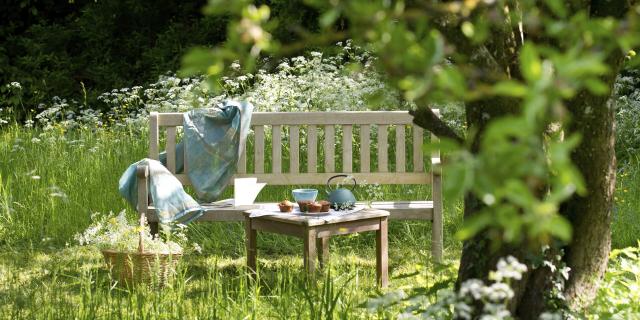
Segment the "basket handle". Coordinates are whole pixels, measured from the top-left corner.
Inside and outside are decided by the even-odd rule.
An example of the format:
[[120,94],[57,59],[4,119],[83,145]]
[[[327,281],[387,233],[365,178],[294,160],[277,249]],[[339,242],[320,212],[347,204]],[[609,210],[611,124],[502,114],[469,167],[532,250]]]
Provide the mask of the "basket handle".
[[143,214],[142,212],[140,215],[140,224],[139,239],[139,243],[138,250],[140,254],[144,253],[143,234],[144,229],[146,221],[144,212]]

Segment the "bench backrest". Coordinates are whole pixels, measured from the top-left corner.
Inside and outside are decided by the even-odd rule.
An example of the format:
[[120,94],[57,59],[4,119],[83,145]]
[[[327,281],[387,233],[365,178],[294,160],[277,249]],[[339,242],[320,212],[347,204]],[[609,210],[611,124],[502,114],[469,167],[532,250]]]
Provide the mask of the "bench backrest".
[[[254,112],[251,121],[252,131],[245,150],[239,160],[236,177],[257,177],[259,181],[274,185],[291,185],[324,184],[330,176],[342,173],[352,175],[360,182],[387,184],[431,184],[431,175],[425,173],[424,159],[422,147],[424,141],[423,129],[412,124],[413,117],[405,111],[358,111],[352,112]],[[190,184],[187,174],[176,174],[175,151],[177,128],[183,125],[183,113],[160,113],[152,112],[150,116],[150,137],[149,158],[159,159],[160,141],[160,128],[166,129],[167,168],[184,184]],[[376,153],[377,161],[371,161],[371,152],[373,148]],[[283,147],[288,160],[283,169]],[[247,151],[254,161],[247,166]],[[265,154],[265,148],[270,146],[270,154]],[[336,159],[337,148],[341,158]],[[189,170],[185,162],[185,173]],[[283,141],[283,135],[289,138]],[[389,144],[389,137],[394,142]],[[306,167],[300,164],[306,162]]]

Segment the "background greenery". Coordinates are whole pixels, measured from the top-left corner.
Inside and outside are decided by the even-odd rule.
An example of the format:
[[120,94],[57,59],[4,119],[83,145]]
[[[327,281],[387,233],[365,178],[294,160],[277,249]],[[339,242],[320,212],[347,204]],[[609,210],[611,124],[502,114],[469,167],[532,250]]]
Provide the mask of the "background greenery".
[[[166,0],[62,1],[44,0],[16,0],[0,3],[0,42],[0,85],[19,80],[22,86],[20,101],[10,101],[6,89],[0,92],[0,108],[13,107],[16,116],[21,120],[41,103],[57,96],[91,105],[96,105],[98,95],[114,88],[130,87],[155,81],[159,75],[178,70],[181,57],[186,50],[195,45],[213,46],[224,40],[226,35],[227,18],[201,14],[206,1],[201,0],[176,1]],[[311,30],[315,28],[317,14],[301,1],[265,0],[272,9],[272,14],[280,21],[273,35],[285,43],[297,39],[296,28],[301,27]]]

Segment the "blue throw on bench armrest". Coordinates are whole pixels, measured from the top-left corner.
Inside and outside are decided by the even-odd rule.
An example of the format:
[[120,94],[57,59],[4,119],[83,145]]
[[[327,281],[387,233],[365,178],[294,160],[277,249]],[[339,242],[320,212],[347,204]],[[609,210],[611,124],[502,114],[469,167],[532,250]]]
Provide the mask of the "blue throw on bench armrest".
[[[250,103],[227,101],[213,108],[192,110],[184,114],[184,138],[176,147],[176,173],[182,173],[184,166],[183,158],[188,164],[188,177],[200,200],[207,202],[215,201],[226,187],[237,168],[237,162],[244,147],[249,129],[253,107]],[[131,165],[120,178],[119,188],[120,192],[132,206],[137,207],[137,191],[136,166],[143,161],[149,165],[149,192],[160,222],[165,223],[174,222],[187,223],[201,216],[203,211],[196,201],[184,191],[180,183],[159,161],[145,159]],[[160,155],[161,162],[166,162],[166,153]]]

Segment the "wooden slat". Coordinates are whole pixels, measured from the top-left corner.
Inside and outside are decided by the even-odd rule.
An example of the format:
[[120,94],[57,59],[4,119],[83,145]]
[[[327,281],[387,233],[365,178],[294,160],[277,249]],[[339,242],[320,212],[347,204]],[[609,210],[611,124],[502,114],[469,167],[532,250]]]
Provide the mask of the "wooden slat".
[[254,168],[255,173],[260,174],[264,173],[264,127],[260,125],[254,127],[255,138],[254,157]]
[[283,112],[253,113],[251,122],[255,125],[300,125],[304,124],[327,125],[348,125],[371,124],[408,124],[412,122],[413,117],[405,111],[355,111],[351,112],[345,111],[337,112]]
[[282,152],[281,151],[282,143],[281,130],[283,128],[279,125],[274,125],[272,128],[272,173],[282,173],[281,164],[281,156]]
[[338,225],[329,224],[316,227],[317,233],[317,237],[328,237],[338,235],[342,235],[354,233],[370,231],[374,231],[379,229],[379,218],[372,218],[374,219],[359,220],[347,222],[343,222]]
[[242,174],[247,172],[247,165],[246,146],[246,142],[241,152],[240,159],[239,157],[238,163],[238,167],[237,172]]
[[[277,174],[263,174],[238,174],[234,176],[235,178],[256,177],[261,182],[265,182],[271,185],[324,185],[329,178],[335,173],[299,173],[293,174],[289,173]],[[367,181],[367,183],[392,184],[431,184],[431,176],[423,173],[388,173],[349,173],[359,181]],[[175,175],[181,180],[180,175]]]
[[378,128],[378,172],[388,172],[388,132],[387,134],[388,125],[379,125]]
[[406,172],[405,149],[405,125],[399,125],[395,127],[396,138],[395,149],[395,164],[396,172]]
[[175,174],[176,172],[176,127],[167,127],[166,130],[167,135],[166,140],[166,149],[167,163],[167,167],[169,171]]
[[183,173],[186,174],[189,172],[189,168],[187,159],[186,158],[188,153],[187,150],[188,145],[184,139],[184,136],[183,138],[183,153],[178,157],[182,157],[183,169]]
[[[338,111],[334,112],[256,112],[252,114],[251,125],[307,125],[311,124],[320,125],[342,125],[347,124],[351,125],[372,124],[412,124],[413,117],[406,111]],[[158,122],[159,126],[181,126],[183,122],[183,113],[161,113]],[[439,110],[433,109],[434,113],[439,114]]]
[[423,129],[417,126],[418,125],[413,125],[413,135],[412,139],[413,149],[413,160],[414,172],[423,172],[424,170],[423,154],[422,150],[423,140]]
[[149,158],[157,160],[159,159],[159,114],[156,112],[151,112],[149,121],[150,125],[149,150]]
[[335,171],[335,127],[332,125],[324,125],[324,164],[325,172],[331,173]]
[[365,173],[370,172],[370,125],[361,125],[360,128],[360,172]]
[[307,127],[307,172],[312,173],[317,173],[317,128],[314,124]]
[[290,168],[289,173],[298,173],[299,171],[299,127],[297,126],[292,126],[289,128],[290,146]]
[[352,157],[352,125],[343,125],[342,149],[342,172],[349,173],[353,172]]

